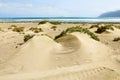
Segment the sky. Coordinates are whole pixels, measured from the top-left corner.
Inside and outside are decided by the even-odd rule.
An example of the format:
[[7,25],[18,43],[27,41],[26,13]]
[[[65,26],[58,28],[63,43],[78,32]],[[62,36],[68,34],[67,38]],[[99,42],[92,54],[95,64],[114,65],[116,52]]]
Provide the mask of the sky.
[[96,17],[105,12],[111,11],[120,10],[120,0],[0,0],[0,17]]

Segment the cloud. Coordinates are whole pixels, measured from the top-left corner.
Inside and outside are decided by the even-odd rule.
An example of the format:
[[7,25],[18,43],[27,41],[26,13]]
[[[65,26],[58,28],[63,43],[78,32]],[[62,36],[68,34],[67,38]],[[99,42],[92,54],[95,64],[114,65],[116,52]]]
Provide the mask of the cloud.
[[[59,8],[55,6],[48,5],[46,6],[47,5],[41,6],[30,3],[0,3],[0,13],[2,14],[12,14],[12,16],[16,15],[17,16],[64,16],[68,14],[69,12],[69,11]],[[9,17],[11,15],[7,16]]]

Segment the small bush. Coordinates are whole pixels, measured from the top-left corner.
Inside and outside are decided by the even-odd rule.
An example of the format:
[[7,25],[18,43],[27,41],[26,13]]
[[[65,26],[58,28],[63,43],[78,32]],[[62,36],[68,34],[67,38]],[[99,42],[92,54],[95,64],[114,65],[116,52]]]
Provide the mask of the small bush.
[[55,40],[61,37],[66,35],[66,31],[62,31],[60,34],[55,37]]
[[51,29],[56,30],[57,26],[52,26]]
[[116,39],[115,37],[113,41],[120,41],[120,37],[117,37]]
[[46,24],[48,22],[54,25],[58,25],[62,23],[61,22],[53,21],[49,21],[46,20],[39,22],[38,25],[42,24]]
[[115,26],[115,28],[120,29],[120,26]]
[[28,34],[24,36],[24,42],[26,42],[30,39],[34,37],[34,35],[33,35]]
[[24,27],[19,27],[15,25],[11,25],[8,29],[11,29],[12,31],[19,32],[23,32],[24,31]]
[[24,27],[15,27],[11,30],[13,31],[18,32],[23,32],[24,31]]
[[50,21],[44,20],[44,21],[40,21],[38,24],[38,25],[47,23],[48,22]]
[[90,28],[90,29],[93,28],[98,28],[99,26],[97,23],[96,25],[92,25]]
[[60,22],[54,21],[50,21],[50,23],[54,25],[58,25],[62,23]]
[[97,29],[97,31],[95,31],[95,32],[100,34],[106,31],[107,30],[114,30],[114,28],[110,25],[104,25],[106,26],[102,26]]
[[38,33],[44,31],[40,28],[35,28],[31,27],[33,28],[28,29],[36,33]]
[[90,32],[87,28],[83,28],[79,26],[75,26],[77,27],[73,27],[66,29],[66,30],[61,32],[58,36],[55,37],[55,40],[67,34],[67,33],[78,32],[85,33],[91,36],[91,38],[95,39],[95,40],[99,41],[99,39],[94,33]]
[[12,25],[7,29],[12,29],[18,26],[15,25]]

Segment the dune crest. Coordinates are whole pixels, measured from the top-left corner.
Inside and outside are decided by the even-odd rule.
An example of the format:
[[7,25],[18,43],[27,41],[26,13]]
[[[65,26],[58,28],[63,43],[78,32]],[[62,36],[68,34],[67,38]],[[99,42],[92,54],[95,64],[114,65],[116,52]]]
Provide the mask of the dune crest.
[[[101,43],[96,41],[92,39],[88,36],[84,34],[82,34],[75,32],[76,33],[71,33],[70,35],[62,37],[62,38],[58,40],[58,43],[53,40],[50,38],[46,36],[36,36],[34,37],[22,46],[21,50],[6,63],[3,65],[4,69],[1,69],[2,72],[0,72],[4,74],[11,73],[19,73],[41,71],[45,71],[60,68],[64,67],[68,67],[76,65],[80,65],[95,62],[100,62],[105,60],[109,60],[108,57],[112,55],[112,50],[107,47]],[[69,51],[69,55],[68,53]]]

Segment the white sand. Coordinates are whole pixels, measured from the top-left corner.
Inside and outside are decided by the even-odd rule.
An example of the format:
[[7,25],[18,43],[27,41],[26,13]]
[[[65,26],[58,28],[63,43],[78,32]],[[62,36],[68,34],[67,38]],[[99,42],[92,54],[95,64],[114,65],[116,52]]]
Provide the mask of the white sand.
[[[120,80],[120,58],[119,54],[114,53],[116,52],[111,46],[107,45],[107,47],[104,43],[105,38],[108,41],[119,35],[120,30],[116,29],[114,30],[116,31],[108,31],[110,32],[107,38],[103,36],[108,34],[109,33],[104,33],[98,36],[102,39],[102,43],[94,40],[90,38],[90,36],[76,32],[72,33],[61,38],[57,40],[59,42],[56,42],[52,39],[47,36],[42,36],[39,34],[31,39],[21,46],[16,49],[15,48],[11,49],[14,45],[8,45],[11,47],[6,47],[7,45],[2,45],[8,42],[11,44],[14,42],[9,42],[11,40],[12,41],[11,38],[8,40],[4,38],[4,41],[0,43],[4,48],[0,48],[2,50],[2,54],[0,51],[1,59],[1,60],[5,60],[0,64],[0,80]],[[44,32],[42,33],[48,34],[53,37],[61,32],[59,31],[54,31],[50,29],[52,25],[48,23],[46,24],[37,26],[43,28]],[[8,34],[5,34],[10,31],[0,33],[1,36],[6,35],[4,34],[8,35],[4,37],[7,37],[11,33],[13,33],[13,35],[17,34],[17,38],[16,36],[15,39],[16,43],[21,43],[23,38],[22,36],[19,40],[18,36],[19,34],[19,37],[23,35],[24,34],[20,34],[11,32]],[[70,25],[70,24],[61,24],[58,29],[64,30],[67,27],[63,28],[66,25]],[[4,52],[7,50],[3,50],[6,49],[9,51],[15,51],[13,52]],[[80,25],[78,24],[71,24],[72,27],[72,25]],[[119,50],[119,46],[118,48],[116,47],[118,51]],[[116,36],[111,36],[111,35],[115,35]],[[1,41],[3,38],[1,37]],[[28,33],[26,34],[29,34],[29,30]],[[6,53],[8,54],[3,54]]]

